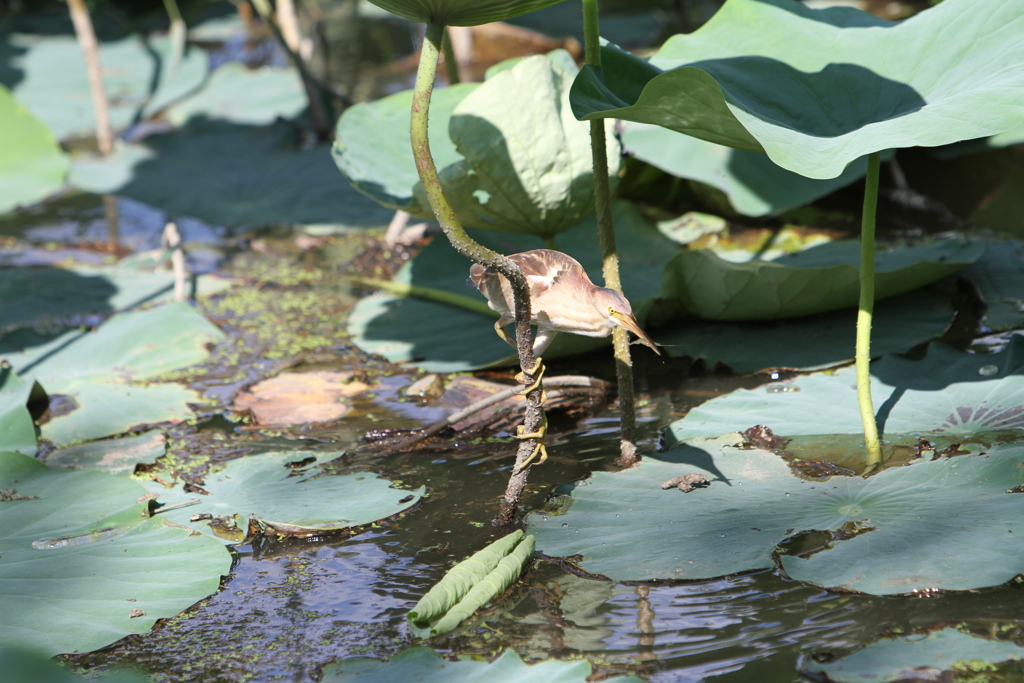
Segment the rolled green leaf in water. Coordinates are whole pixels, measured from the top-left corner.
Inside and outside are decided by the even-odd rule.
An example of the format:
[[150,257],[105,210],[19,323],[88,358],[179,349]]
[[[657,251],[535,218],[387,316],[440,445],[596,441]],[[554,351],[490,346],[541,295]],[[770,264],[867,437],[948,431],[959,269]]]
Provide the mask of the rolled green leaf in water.
[[495,595],[501,592],[517,578],[526,562],[532,556],[535,545],[534,536],[523,538],[524,531],[518,530],[493,543],[455,566],[417,603],[407,616],[411,628],[418,637],[429,637],[450,631]]

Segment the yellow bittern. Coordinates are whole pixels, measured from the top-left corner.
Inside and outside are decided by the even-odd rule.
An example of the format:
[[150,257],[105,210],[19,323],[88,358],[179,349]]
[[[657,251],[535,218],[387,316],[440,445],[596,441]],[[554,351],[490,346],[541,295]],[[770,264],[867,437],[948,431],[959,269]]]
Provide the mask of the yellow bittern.
[[[583,268],[576,260],[561,252],[547,249],[538,249],[508,256],[520,269],[528,282],[532,317],[531,321],[538,329],[534,344],[534,355],[541,355],[559,331],[593,337],[608,336],[617,325],[637,335],[639,342],[651,348],[660,355],[656,345],[641,328],[633,315],[630,304],[622,294],[610,289],[594,285]],[[504,329],[515,320],[512,287],[506,278],[493,270],[474,263],[470,270],[470,282],[487,298],[489,307],[501,315],[495,326],[497,333],[515,349],[515,341]]]

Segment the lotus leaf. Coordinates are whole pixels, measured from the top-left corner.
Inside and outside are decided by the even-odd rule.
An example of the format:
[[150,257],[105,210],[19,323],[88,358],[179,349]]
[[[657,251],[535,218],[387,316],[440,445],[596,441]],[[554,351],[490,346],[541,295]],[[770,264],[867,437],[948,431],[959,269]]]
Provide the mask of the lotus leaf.
[[[482,683],[486,681],[500,681],[504,683],[532,683],[538,681],[549,683],[584,683],[592,673],[591,665],[586,660],[574,661],[545,660],[531,665],[526,664],[514,650],[507,650],[493,662],[480,661],[465,657],[453,662],[442,658],[433,650],[426,648],[414,648],[403,652],[386,662],[363,658],[348,659],[324,667],[322,683],[403,683],[414,680],[423,683]],[[603,679],[612,683],[640,683],[639,679],[630,676]]]
[[939,674],[945,671],[967,673],[978,670],[979,665],[996,665],[1024,659],[1024,649],[1012,642],[989,640],[948,628],[923,635],[879,640],[852,654],[827,663],[809,660],[805,671],[814,674],[824,674],[835,683],[886,683],[897,680],[922,679],[926,674],[932,680],[941,680]]
[[[739,374],[774,368],[817,370],[841,364],[854,358],[856,310],[846,310],[789,320],[747,323],[688,320],[670,329],[657,329],[654,333],[669,355],[704,360],[709,367],[722,362]],[[948,296],[926,289],[890,298],[877,304],[873,313],[871,350],[874,355],[905,352],[919,344],[939,337],[952,321],[954,312]]]
[[472,26],[493,22],[502,21],[558,3],[563,0],[370,0],[376,5],[397,15],[416,22],[460,26]]
[[[86,680],[76,675],[63,666],[34,650],[5,646],[0,648],[0,670],[4,671],[6,679],[12,683],[81,683]],[[88,679],[97,683],[144,683],[145,679],[139,675],[122,672],[116,672],[111,674]]]
[[34,422],[28,406],[34,392],[38,397],[42,390],[36,382],[22,382],[10,369],[0,366],[0,451],[15,452],[33,456],[36,452],[36,436]]
[[44,461],[49,467],[56,469],[94,469],[117,475],[131,475],[138,464],[152,464],[166,453],[166,436],[159,430],[151,430],[138,435],[117,439],[107,439],[55,450],[45,456]]
[[[366,352],[382,355],[392,362],[411,362],[432,372],[460,372],[503,362],[512,363],[511,349],[493,333],[494,318],[440,303],[390,295],[376,295],[360,300],[348,321],[348,329],[358,346]],[[613,207],[624,291],[643,320],[642,302],[657,296],[661,270],[678,248],[662,235],[629,202],[616,202]],[[396,282],[434,288],[468,297],[476,294],[465,285],[470,263],[443,241],[435,240],[397,274]],[[558,247],[578,260],[600,285],[601,264],[596,235],[596,222],[593,216],[559,237]],[[544,356],[549,359],[593,349],[610,343],[609,338],[590,338],[564,334],[558,336]],[[539,247],[539,241],[526,236],[477,233],[473,237],[486,246],[508,254]]]
[[[618,580],[701,579],[774,566],[773,554],[781,541],[802,531],[848,531],[846,540],[836,540],[806,559],[792,555],[780,556],[782,568],[793,578],[829,587],[885,595],[926,589],[965,590],[1006,583],[1020,572],[1020,554],[1024,549],[1020,494],[1007,492],[1024,483],[1024,447],[1002,446],[975,455],[946,458],[885,470],[870,478],[835,477],[819,483],[796,479],[783,459],[767,451],[741,448],[742,439],[735,434],[715,440],[691,440],[623,472],[596,472],[585,485],[574,488],[568,513],[557,515],[533,514],[529,523],[543,553],[555,556],[583,555],[579,567]],[[696,468],[708,473],[711,485],[688,494],[662,489],[660,483]],[[950,496],[955,497],[957,514],[949,516]]]
[[[372,102],[360,103],[346,109],[338,121],[332,154],[337,166],[356,189],[386,207],[403,210],[422,218],[434,218],[428,206],[420,205],[412,193],[419,179],[412,152],[410,121],[412,90],[406,90]],[[429,131],[431,151],[437,168],[443,168],[462,159],[447,133],[453,109],[479,86],[475,83],[466,83],[438,89],[432,95],[429,116]]]
[[[58,139],[92,134],[96,128],[86,71],[81,49],[74,37],[19,34],[5,34],[0,40],[0,63],[8,66],[0,73],[0,79],[31,112],[46,124]],[[200,86],[207,74],[207,53],[194,47],[175,65],[170,63],[173,47],[168,39],[143,40],[137,36],[100,45],[100,58],[113,128],[120,129],[134,123],[136,119],[153,115]]]
[[139,424],[182,420],[193,416],[187,403],[200,401],[198,394],[177,384],[133,384],[200,362],[208,356],[207,345],[222,338],[224,334],[185,304],[167,304],[150,310],[114,316],[94,332],[72,331],[25,352],[7,355],[8,360],[21,377],[38,380],[50,393],[67,395],[77,407],[69,413],[53,418],[42,427],[42,436],[58,445],[122,433]]
[[622,135],[623,150],[630,155],[675,176],[704,183],[725,193],[734,211],[743,215],[756,217],[780,213],[818,199],[863,177],[867,166],[865,159],[854,161],[836,178],[825,180],[810,179],[776,165],[764,154],[730,148],[657,126],[637,123],[625,123]]
[[[965,354],[938,342],[930,345],[925,359],[918,361],[888,356],[872,364],[872,393],[880,432],[886,434],[943,435],[985,443],[993,438],[985,434],[1024,428],[1024,337],[1015,336],[1002,353],[989,355]],[[861,430],[853,366],[831,372],[803,376],[750,390],[741,389],[702,404],[670,427],[669,438],[678,441],[699,437],[713,437],[750,428],[752,421],[770,426],[777,434],[787,437],[828,434],[858,434]]]
[[[499,72],[464,98],[456,107],[449,122],[449,135],[463,159],[440,169],[439,175],[447,198],[465,226],[480,229],[534,234],[547,239],[572,227],[594,210],[593,168],[589,126],[574,119],[567,99],[576,65],[564,59],[538,55],[521,60],[511,68]],[[616,176],[620,157],[619,145],[614,135],[608,135],[609,174]],[[420,207],[429,205],[422,184],[416,186],[415,195]]]
[[204,88],[194,95],[172,106],[167,113],[167,118],[176,126],[182,125],[191,118],[202,116],[244,124],[261,125],[271,124],[278,118],[292,119],[302,113],[307,105],[307,99],[299,74],[293,69],[265,67],[254,71],[238,63],[227,63],[213,72]]
[[5,615],[0,625],[0,638],[5,644],[31,648],[49,655],[92,651],[130,634],[145,632],[159,619],[173,616],[218,589],[221,576],[228,573],[232,558],[221,544],[158,517],[149,517],[147,503],[136,503],[146,491],[135,481],[90,470],[55,472],[30,457],[12,453],[0,454],[0,489],[14,490],[15,499],[0,502],[0,610]]
[[63,186],[68,166],[68,160],[48,129],[12,97],[6,87],[0,86],[0,214],[17,207],[32,204],[52,194]]
[[[412,491],[393,488],[390,482],[368,473],[327,476],[318,465],[341,454],[298,452],[281,452],[249,456],[229,461],[206,476],[201,488],[209,495],[199,495],[197,504],[168,511],[160,516],[231,544],[241,543],[246,537],[251,514],[274,534],[306,536],[369,524],[399,513],[415,505],[424,494],[425,487]],[[155,480],[143,483],[151,492],[159,494],[160,505],[173,505],[197,499],[197,495],[179,486],[169,489]],[[191,521],[196,514],[211,514],[213,519]]]
[[147,137],[143,144],[119,144],[110,159],[75,158],[68,181],[83,191],[117,194],[130,197],[172,213],[185,214],[216,225],[263,225],[279,223],[342,223],[350,225],[377,225],[387,223],[391,215],[351,190],[336,174],[327,147],[302,148],[299,131],[283,120],[262,127],[196,117],[174,132]]
[[[803,316],[856,306],[859,294],[859,244],[855,241],[834,241],[769,261],[754,260],[743,263],[728,262],[709,250],[688,250],[677,255],[666,267],[662,292],[662,297],[679,300],[692,313],[709,320],[760,320]],[[985,248],[981,244],[944,240],[917,247],[898,247],[878,254],[876,260],[876,299],[882,299],[916,289],[956,272],[978,259]]]
[[608,44],[602,50],[602,68],[584,67],[572,88],[572,108],[580,119],[613,118],[658,125],[714,143],[751,151],[765,151],[778,166],[814,179],[836,178],[854,160],[876,151],[909,146],[934,146],[1002,133],[1021,124],[1024,116],[1019,94],[1024,86],[1024,43],[1017,39],[1024,22],[1024,6],[1016,0],[947,0],[902,22],[892,23],[851,8],[811,9],[792,0],[729,0],[712,19],[692,34],[671,37],[649,63]]
[[976,284],[986,304],[986,311],[983,322],[989,329],[998,330],[1018,329],[1024,327],[1024,244],[1016,240],[988,240],[984,242],[985,252],[978,261],[961,271],[960,275],[970,280]]

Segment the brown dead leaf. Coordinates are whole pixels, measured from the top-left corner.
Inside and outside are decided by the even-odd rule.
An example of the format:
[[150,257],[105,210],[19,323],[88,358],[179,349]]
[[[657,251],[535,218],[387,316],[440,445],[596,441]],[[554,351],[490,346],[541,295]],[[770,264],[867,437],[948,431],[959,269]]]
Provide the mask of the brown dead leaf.
[[286,373],[253,385],[249,390],[240,392],[235,401],[233,408],[237,413],[250,410],[259,425],[275,426],[333,421],[343,416],[351,409],[345,398],[361,394],[370,388],[364,383],[350,380],[353,373],[317,371],[304,373]]

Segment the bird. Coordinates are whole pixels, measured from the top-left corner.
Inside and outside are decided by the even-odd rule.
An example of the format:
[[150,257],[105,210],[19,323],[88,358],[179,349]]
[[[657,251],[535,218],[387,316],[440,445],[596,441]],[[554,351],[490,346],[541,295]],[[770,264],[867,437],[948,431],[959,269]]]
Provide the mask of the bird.
[[[633,314],[630,302],[620,293],[611,289],[594,285],[580,263],[564,253],[549,249],[537,249],[507,256],[523,272],[529,287],[532,322],[538,328],[533,351],[538,356],[543,353],[559,331],[591,337],[607,337],[617,325],[637,335],[637,342],[646,345],[660,355],[657,345],[642,329]],[[468,285],[477,289],[488,299],[488,307],[501,315],[494,327],[499,336],[515,349],[517,343],[504,329],[515,320],[512,287],[506,278],[493,269],[475,263],[470,269]]]

